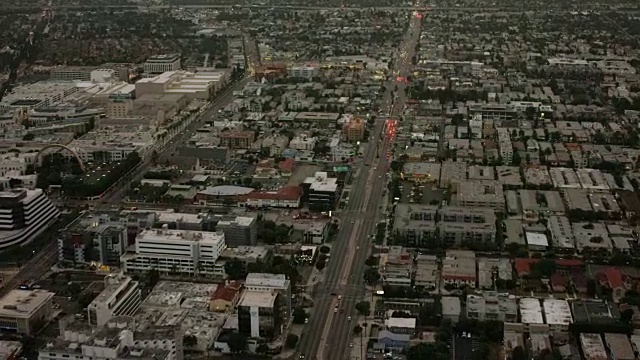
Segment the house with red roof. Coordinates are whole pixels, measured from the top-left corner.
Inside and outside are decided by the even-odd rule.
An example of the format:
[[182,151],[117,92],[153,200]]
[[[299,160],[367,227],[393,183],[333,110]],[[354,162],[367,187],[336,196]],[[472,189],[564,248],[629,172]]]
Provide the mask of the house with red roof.
[[626,288],[624,278],[622,271],[616,267],[611,266],[603,268],[597,275],[597,278],[601,286],[605,286],[611,289],[614,300],[619,300],[625,296]]
[[236,306],[240,298],[242,287],[243,287],[241,283],[237,281],[235,281],[225,284],[219,284],[217,288],[211,296],[209,306],[209,310],[213,312],[231,312]]

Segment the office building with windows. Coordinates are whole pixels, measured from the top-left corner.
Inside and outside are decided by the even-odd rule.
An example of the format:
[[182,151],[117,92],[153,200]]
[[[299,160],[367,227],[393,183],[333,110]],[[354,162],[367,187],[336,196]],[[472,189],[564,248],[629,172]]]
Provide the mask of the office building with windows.
[[133,316],[138,309],[141,303],[141,290],[138,282],[133,280],[131,277],[120,274],[111,274],[106,276],[104,281],[105,285],[104,290],[91,302],[87,308],[89,324],[93,326],[101,326],[106,324],[112,317],[122,315]]
[[25,189],[15,189],[13,190],[0,192],[0,250],[15,245],[22,245],[28,243],[49,227],[59,216],[59,212],[44,193],[42,189],[27,190]]
[[169,230],[167,224],[160,229],[144,230],[136,237],[135,252],[124,254],[121,258],[121,265],[125,273],[132,272],[142,272],[154,269],[161,273],[183,274],[193,275],[198,274],[219,275],[215,267],[215,263],[222,252],[226,247],[224,233],[215,232],[177,230]]

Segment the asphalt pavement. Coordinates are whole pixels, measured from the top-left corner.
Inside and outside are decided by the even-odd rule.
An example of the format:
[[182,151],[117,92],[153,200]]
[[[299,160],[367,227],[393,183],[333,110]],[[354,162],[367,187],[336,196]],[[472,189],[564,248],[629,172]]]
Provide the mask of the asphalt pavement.
[[[369,236],[375,233],[376,226],[386,205],[382,200],[382,192],[385,187],[389,160],[386,155],[391,149],[393,139],[385,134],[386,119],[401,116],[404,110],[406,83],[397,78],[410,76],[412,68],[411,60],[420,37],[420,18],[412,14],[406,36],[396,52],[396,56],[390,78],[383,96],[383,109],[388,116],[377,120],[372,133],[372,138],[360,164],[360,176],[353,185],[349,196],[350,200],[345,209],[339,212],[340,230],[331,251],[334,255],[326,270],[324,281],[318,284],[313,291],[315,306],[307,329],[301,339],[298,355],[306,359],[325,360],[349,359],[349,346],[356,317],[355,304],[366,297],[366,289],[363,278],[365,262],[372,244]],[[416,8],[421,5],[416,1]],[[339,301],[337,295],[343,297]]]

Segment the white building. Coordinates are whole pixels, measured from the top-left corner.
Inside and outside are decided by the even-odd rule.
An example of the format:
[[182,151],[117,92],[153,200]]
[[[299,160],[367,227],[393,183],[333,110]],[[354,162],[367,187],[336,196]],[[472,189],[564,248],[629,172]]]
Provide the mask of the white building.
[[298,135],[291,140],[289,144],[289,148],[297,150],[309,151],[313,150],[317,142],[317,138],[305,135]]
[[133,316],[138,309],[141,303],[141,292],[138,282],[133,280],[131,277],[120,274],[110,274],[105,277],[105,289],[87,306],[89,324],[93,326],[102,326],[108,322],[112,317],[122,315]]
[[566,300],[560,299],[543,299],[543,305],[546,321],[549,326],[549,330],[554,333],[558,333],[567,332],[571,323],[573,322],[570,305]]
[[151,56],[143,65],[144,73],[147,74],[157,74],[169,71],[178,71],[181,67],[181,60],[179,54],[168,54],[164,55]]
[[227,78],[227,74],[221,71],[201,72],[193,73],[180,70],[178,71],[168,71],[153,77],[141,79],[135,84],[135,93],[137,98],[149,94],[159,95],[174,94],[186,95],[189,100],[198,99],[209,100],[226,84]]
[[30,190],[21,189],[0,192],[0,250],[15,245],[22,245],[31,241],[50,226],[59,216],[59,212],[47,197],[41,189]]
[[208,274],[223,275],[215,268],[215,263],[226,245],[223,233],[180,230],[170,230],[166,225],[161,229],[152,229],[143,231],[136,237],[135,253],[121,256],[121,263],[124,272],[141,272],[156,268],[160,273],[193,274]]
[[309,79],[315,76],[318,72],[318,67],[316,66],[296,66],[287,69],[288,75],[288,76]]

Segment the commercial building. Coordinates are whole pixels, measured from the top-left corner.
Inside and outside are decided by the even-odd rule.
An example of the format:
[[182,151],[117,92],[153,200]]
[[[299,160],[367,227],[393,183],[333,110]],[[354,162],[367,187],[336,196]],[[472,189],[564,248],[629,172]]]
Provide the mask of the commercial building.
[[138,309],[141,303],[141,292],[138,281],[134,281],[131,277],[120,274],[110,274],[105,277],[104,284],[104,289],[87,307],[88,323],[93,326],[102,326],[113,317],[122,315],[133,316]]
[[298,208],[301,206],[302,192],[302,188],[299,186],[286,186],[276,190],[255,191],[247,194],[245,204],[247,207],[260,208]]
[[5,249],[11,246],[27,244],[44,231],[59,217],[59,212],[44,193],[42,189],[27,190],[25,189],[15,189],[7,191],[0,191],[0,249]]
[[220,136],[220,145],[225,146],[232,149],[247,149],[251,147],[255,140],[255,133],[252,131],[244,131],[230,130],[223,132]]
[[248,246],[253,246],[257,244],[257,233],[258,229],[257,224],[257,219],[254,217],[238,216],[230,219],[222,218],[217,223],[215,229],[224,233],[225,242],[229,247]]
[[316,211],[327,211],[334,210],[339,196],[339,187],[336,178],[329,177],[327,172],[316,172],[313,177],[307,177],[302,184],[304,198],[308,203],[309,209]]
[[57,339],[47,342],[45,346],[39,350],[38,360],[57,360],[80,359],[105,360],[183,360],[182,333],[171,328],[157,328],[152,331],[140,330],[134,318],[127,316],[119,316],[111,319],[101,327],[97,329],[80,324],[72,323],[66,326]]
[[245,289],[249,291],[270,293],[275,292],[281,294],[281,298],[279,299],[284,305],[281,312],[284,317],[289,318],[291,315],[291,282],[287,279],[285,275],[281,274],[253,273],[249,273],[246,278],[245,283]]
[[293,66],[295,67],[291,67],[287,68],[287,72],[288,76],[293,77],[308,79],[310,79],[315,76],[317,75],[319,68],[316,66]]
[[253,338],[260,338],[273,339],[281,333],[282,329],[282,319],[279,306],[277,304],[280,294],[275,291],[270,292],[247,290],[243,294],[238,306],[238,331]]
[[466,312],[467,318],[482,321],[487,321],[491,320],[505,322],[517,322],[518,318],[518,306],[516,298],[506,293],[499,293],[491,291],[486,291],[479,295],[471,294],[467,295],[466,308]]
[[555,333],[563,333],[568,331],[573,320],[569,303],[565,300],[561,299],[543,299],[543,305],[546,322],[548,324],[550,332]]
[[4,330],[21,334],[32,335],[41,329],[52,317],[54,293],[42,290],[12,290],[0,300],[0,327]]
[[499,211],[504,211],[505,199],[501,184],[496,181],[463,181],[458,184],[457,201],[460,206],[471,207],[479,207],[490,208]]
[[476,288],[476,260],[474,251],[458,250],[448,250],[442,264],[442,281],[446,284],[454,286],[467,286],[471,288]]
[[181,66],[181,58],[179,54],[167,54],[154,56],[149,57],[143,65],[144,73],[151,76],[164,73],[164,72],[175,71],[180,70]]
[[161,273],[188,274],[192,275],[197,274],[221,275],[216,272],[215,263],[226,246],[224,233],[190,231],[182,230],[170,230],[166,225],[161,229],[143,230],[136,238],[135,253],[124,254],[121,258],[122,269],[126,272],[142,272],[155,269]]
[[411,181],[425,183],[436,183],[439,181],[441,173],[441,167],[440,163],[424,162],[412,162],[404,164],[403,169],[401,174],[402,178]]
[[606,350],[600,334],[592,333],[580,333],[580,343],[582,351],[583,357],[586,360],[608,360],[608,358]]
[[193,73],[179,70],[164,72],[152,77],[144,78],[135,83],[135,96],[139,99],[146,95],[184,95],[188,101],[196,99],[203,100],[210,100],[223,88],[227,81],[227,74],[223,72],[210,72],[206,71]]

